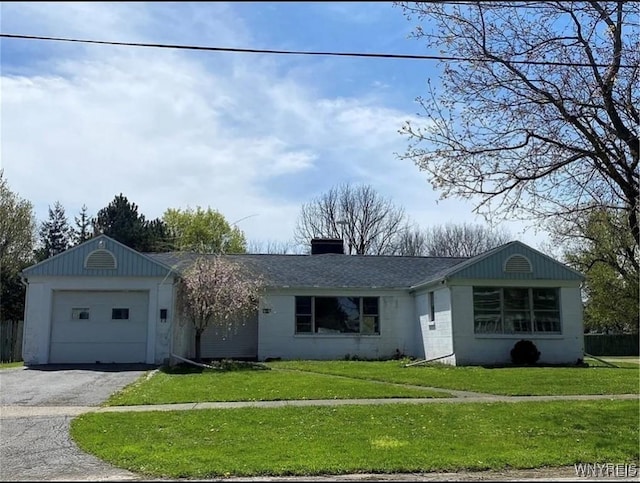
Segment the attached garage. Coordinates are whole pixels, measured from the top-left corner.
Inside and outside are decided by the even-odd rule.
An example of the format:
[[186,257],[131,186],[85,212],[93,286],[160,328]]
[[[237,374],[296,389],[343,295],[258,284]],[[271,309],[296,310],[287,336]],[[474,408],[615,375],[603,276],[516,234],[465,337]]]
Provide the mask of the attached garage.
[[172,320],[174,309],[174,291],[175,273],[173,269],[106,236],[101,235],[26,269],[22,273],[23,282],[27,285],[23,345],[23,357],[26,365],[55,364],[107,364],[130,363],[159,364],[167,360],[172,349]]
[[144,363],[146,359],[147,339],[149,312],[149,294],[145,291],[54,291],[51,330],[49,363]]

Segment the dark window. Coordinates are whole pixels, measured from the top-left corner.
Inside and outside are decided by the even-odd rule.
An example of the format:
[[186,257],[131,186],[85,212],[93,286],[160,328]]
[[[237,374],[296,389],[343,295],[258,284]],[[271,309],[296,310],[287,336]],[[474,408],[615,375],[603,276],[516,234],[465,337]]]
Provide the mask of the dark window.
[[508,333],[531,332],[531,319],[530,298],[529,289],[525,288],[504,288],[504,332]]
[[315,333],[359,333],[360,329],[360,298],[354,297],[315,297]]
[[502,333],[506,334],[540,332],[561,333],[561,326],[559,300],[559,289],[555,288],[483,287],[474,287],[473,292],[474,318],[474,333]]
[[558,290],[546,288],[537,288],[532,290],[533,294],[533,310],[534,330],[538,332],[561,332],[559,303]]
[[90,318],[90,309],[88,308],[72,308],[72,320],[89,320]]
[[380,334],[379,321],[379,299],[376,297],[364,297],[362,300],[362,319],[361,334]]
[[492,287],[474,287],[473,291],[474,313],[474,324],[476,333],[502,333],[501,296],[501,289]]
[[312,297],[296,297],[296,333],[312,333]]
[[112,320],[128,320],[129,318],[129,309],[127,308],[113,308],[112,311]]
[[295,313],[296,323],[296,333],[339,334],[379,334],[379,309],[377,297],[322,297],[300,296],[295,298],[296,309]]
[[431,291],[428,298],[429,302],[429,319],[431,322],[435,321],[435,300],[434,293],[435,292]]

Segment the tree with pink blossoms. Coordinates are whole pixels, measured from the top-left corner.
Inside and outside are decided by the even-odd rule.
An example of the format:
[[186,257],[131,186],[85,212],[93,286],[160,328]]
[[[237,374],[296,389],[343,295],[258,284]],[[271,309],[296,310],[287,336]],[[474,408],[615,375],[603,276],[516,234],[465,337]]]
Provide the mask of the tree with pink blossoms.
[[179,312],[183,319],[191,321],[195,330],[195,360],[201,362],[201,338],[204,331],[210,326],[214,327],[220,332],[230,334],[234,333],[240,325],[244,324],[244,318],[257,310],[259,298],[263,284],[261,278],[247,272],[241,265],[219,255],[199,256],[190,267],[184,273],[178,285],[178,295],[177,300]]

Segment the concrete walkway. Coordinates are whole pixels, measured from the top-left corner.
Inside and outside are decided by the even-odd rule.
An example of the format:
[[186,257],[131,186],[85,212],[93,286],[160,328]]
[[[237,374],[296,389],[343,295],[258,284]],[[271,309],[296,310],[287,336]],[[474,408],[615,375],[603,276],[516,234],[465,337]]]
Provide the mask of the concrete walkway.
[[254,407],[261,408],[272,408],[298,406],[330,406],[363,405],[408,404],[438,404],[451,403],[455,404],[504,402],[511,403],[539,401],[582,400],[620,400],[639,399],[640,395],[636,394],[594,395],[503,396],[495,395],[481,395],[473,396],[468,393],[465,397],[443,398],[392,398],[370,399],[338,399],[304,400],[250,401],[186,403],[172,404],[97,407],[93,406],[3,406],[0,415],[0,419],[5,419],[44,416],[76,416],[86,413],[162,411],[175,411],[213,409],[224,409]]

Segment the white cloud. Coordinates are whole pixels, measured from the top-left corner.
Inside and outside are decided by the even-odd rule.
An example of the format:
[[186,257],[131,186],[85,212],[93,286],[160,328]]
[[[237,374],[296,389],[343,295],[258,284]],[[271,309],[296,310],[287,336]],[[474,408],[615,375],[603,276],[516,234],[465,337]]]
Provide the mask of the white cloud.
[[[71,221],[84,203],[93,215],[121,192],[149,218],[160,217],[166,208],[209,207],[219,210],[231,223],[240,220],[239,225],[253,240],[286,240],[291,238],[301,204],[341,181],[366,182],[407,209],[410,216],[423,226],[446,221],[472,221],[471,207],[461,202],[436,203],[437,195],[432,192],[423,175],[407,161],[399,161],[393,153],[405,150],[405,140],[396,132],[408,115],[385,104],[378,91],[357,97],[321,96],[306,71],[286,70],[272,58],[209,55],[156,50],[91,47],[71,56],[64,50],[37,75],[2,75],[2,162],[10,187],[34,203],[39,220],[46,218],[48,206],[58,199],[66,208]],[[97,4],[65,5],[59,10],[28,5],[13,14],[14,24],[19,26],[29,14],[37,25],[61,25],[77,36],[87,32],[86,21],[95,18],[96,36],[157,36],[159,27],[167,25],[166,37],[203,38],[200,43],[245,41],[252,36],[245,25],[230,14],[228,6],[216,4],[207,16],[190,3],[175,22],[166,23],[173,7],[158,7],[160,13],[150,14],[143,5]]]

